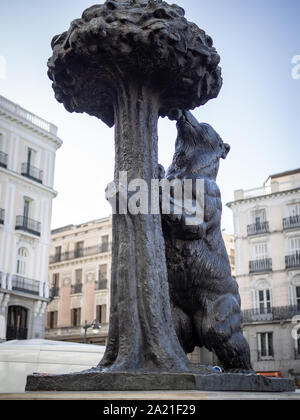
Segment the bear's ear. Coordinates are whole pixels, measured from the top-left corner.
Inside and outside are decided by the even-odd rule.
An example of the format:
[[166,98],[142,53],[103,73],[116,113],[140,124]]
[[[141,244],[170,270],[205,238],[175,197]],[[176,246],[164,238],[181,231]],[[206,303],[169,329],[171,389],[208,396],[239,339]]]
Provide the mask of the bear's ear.
[[159,164],[158,167],[158,176],[159,180],[160,180],[164,179],[166,175],[165,170],[163,166]]
[[224,151],[222,155],[220,156],[224,159],[226,159],[227,156],[230,151],[231,148],[229,144],[225,143],[224,144]]

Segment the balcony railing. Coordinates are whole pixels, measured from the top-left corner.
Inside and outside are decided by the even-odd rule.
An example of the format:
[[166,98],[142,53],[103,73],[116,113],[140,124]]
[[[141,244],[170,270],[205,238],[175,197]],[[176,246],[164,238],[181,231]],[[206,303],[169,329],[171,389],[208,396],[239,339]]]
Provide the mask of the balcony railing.
[[7,163],[8,155],[5,153],[0,151],[0,167],[7,168]]
[[36,280],[34,280],[18,275],[13,275],[12,278],[12,290],[18,291],[35,295],[39,295],[39,286],[40,282]]
[[96,290],[103,290],[107,289],[108,285],[108,283],[107,279],[102,279],[104,280],[100,280],[96,281],[95,291]]
[[285,230],[292,229],[299,227],[300,227],[300,215],[297,215],[293,216],[286,218],[283,219],[283,227]]
[[272,259],[268,258],[264,258],[266,259],[262,259],[251,261],[249,263],[249,269],[250,273],[256,273],[267,272],[272,271]]
[[80,283],[76,284],[71,286],[71,294],[77,294],[82,293],[82,284]]
[[295,268],[300,267],[300,253],[299,253],[287,256],[286,257],[286,268]]
[[262,234],[269,233],[269,222],[265,221],[265,222],[256,223],[254,224],[248,225],[247,229],[248,233],[248,236],[252,236]]
[[279,307],[275,307],[261,311],[260,309],[250,309],[242,311],[243,321],[245,323],[261,322],[276,321],[290,320],[294,317],[300,314],[300,308],[290,305],[292,306]]
[[4,224],[5,216],[5,210],[0,208],[0,224],[4,225],[2,224]]
[[52,287],[50,290],[50,298],[60,297],[59,296],[60,288],[58,287]]
[[17,216],[15,229],[18,230],[22,230],[32,234],[36,236],[40,236],[41,234],[41,223],[26,217],[22,216]]
[[108,243],[103,245],[85,248],[77,250],[70,251],[63,253],[58,254],[50,256],[50,264],[58,263],[75,259],[88,257],[103,253],[110,252],[111,248],[111,244],[108,244]]
[[16,104],[10,101],[4,97],[0,95],[0,107],[13,114],[36,126],[41,129],[56,136],[57,134],[57,127],[50,123],[35,115]]
[[37,182],[42,183],[43,177],[43,171],[25,162],[25,163],[22,164],[21,171],[21,175],[22,175]]

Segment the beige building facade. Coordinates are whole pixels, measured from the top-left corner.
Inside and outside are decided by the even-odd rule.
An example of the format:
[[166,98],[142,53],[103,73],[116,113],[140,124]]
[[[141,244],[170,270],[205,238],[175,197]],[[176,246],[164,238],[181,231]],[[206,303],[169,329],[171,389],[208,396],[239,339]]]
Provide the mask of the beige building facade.
[[35,115],[0,95],[0,341],[18,339],[43,338],[45,330],[45,314],[49,296],[48,281],[48,260],[49,256],[52,202],[57,193],[53,188],[55,160],[57,149],[62,145],[62,141],[57,137],[57,127]]
[[[105,345],[107,341],[110,309],[110,298],[112,225],[112,218],[108,217],[76,226],[72,225],[61,228],[52,231],[51,253],[49,267],[49,287],[52,300],[47,309],[46,338],[53,340],[60,340],[76,342],[87,342],[93,344]],[[190,357],[196,363],[217,363],[217,357],[205,349],[197,349]],[[234,271],[234,235],[223,233],[224,239]],[[87,329],[87,336],[85,341],[83,328],[85,324],[91,325],[95,320],[100,324],[101,330],[95,335],[92,328]]]
[[46,335],[47,339],[77,342],[84,342],[84,331],[83,327],[86,323],[90,326],[96,319],[101,327],[100,332],[95,335],[92,328],[87,329],[86,342],[105,346],[107,340],[110,305],[111,246],[112,238],[112,217],[102,219],[93,221],[76,226],[72,225],[57,229],[52,231],[52,237],[49,270],[49,287],[52,300],[47,309]]
[[270,176],[262,187],[246,191],[240,190],[235,192],[235,200],[228,205],[233,212],[235,235],[236,278],[240,288],[244,321],[244,333],[250,344],[253,366],[256,371],[265,372],[279,372],[286,377],[300,373],[300,340],[297,331],[297,322],[300,318],[300,169],[290,171]]

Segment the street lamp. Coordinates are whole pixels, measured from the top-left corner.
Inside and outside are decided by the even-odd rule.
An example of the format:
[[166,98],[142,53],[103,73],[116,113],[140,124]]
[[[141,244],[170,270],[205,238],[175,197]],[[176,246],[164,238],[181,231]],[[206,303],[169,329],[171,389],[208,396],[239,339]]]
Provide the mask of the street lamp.
[[95,335],[99,333],[101,329],[101,327],[98,321],[96,320],[95,320],[90,324],[89,325],[87,321],[85,321],[85,325],[83,326],[84,332],[84,344],[87,344],[87,330],[90,328],[92,328],[92,331]]

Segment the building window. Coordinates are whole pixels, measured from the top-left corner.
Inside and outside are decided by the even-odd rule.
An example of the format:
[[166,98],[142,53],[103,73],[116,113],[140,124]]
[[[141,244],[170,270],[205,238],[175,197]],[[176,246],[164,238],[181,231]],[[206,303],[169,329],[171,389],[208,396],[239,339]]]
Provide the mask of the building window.
[[53,276],[53,287],[58,288],[59,288],[59,273],[54,273]]
[[259,303],[259,310],[260,314],[267,314],[271,313],[271,295],[270,290],[260,290],[258,291]]
[[84,253],[84,241],[79,241],[81,242],[76,242],[75,247],[75,258],[79,258],[83,257]]
[[27,162],[26,162],[28,166],[33,165],[34,163],[35,156],[36,152],[33,149],[29,148],[27,150]]
[[83,273],[82,269],[79,269],[75,270],[75,284],[72,285],[72,294],[75,294],[82,293],[82,279]]
[[59,273],[54,273],[53,276],[52,285],[51,296],[54,297],[58,297],[59,295]]
[[53,262],[59,262],[61,261],[62,251],[62,246],[59,246],[55,247],[55,261]]
[[100,242],[100,252],[108,252],[109,248],[109,236],[107,235],[103,236],[102,235]]
[[81,308],[75,308],[71,310],[71,326],[73,327],[77,327],[81,326]]
[[75,272],[75,284],[82,284],[82,269],[77,269]]
[[296,302],[297,310],[300,311],[300,286],[298,287],[296,287]]
[[22,276],[26,276],[27,275],[28,263],[28,252],[26,248],[22,247],[23,248],[19,248],[18,252],[17,261],[16,273]]
[[260,225],[262,223],[266,221],[266,211],[265,209],[262,209],[258,210],[252,211],[251,217],[252,219],[252,223]]
[[289,246],[290,254],[293,255],[300,255],[300,238],[291,238],[289,241]]
[[106,323],[106,305],[97,305],[96,308],[96,320],[101,324]]
[[58,311],[52,311],[47,313],[47,328],[51,329],[55,329],[57,328],[58,318]]
[[106,280],[107,278],[107,264],[104,264],[99,266],[98,279],[99,281],[103,280]]
[[31,200],[30,200],[26,198],[24,199],[23,214],[24,219],[28,219],[30,214],[30,208]]
[[253,245],[253,254],[254,260],[260,260],[267,259],[269,255],[268,243],[258,243]]
[[274,358],[273,336],[273,332],[267,332],[263,333],[259,333],[258,336],[258,359],[270,359]]
[[98,279],[96,283],[96,290],[103,290],[107,289],[108,285],[107,284],[107,264],[102,264],[104,265],[100,265],[98,271]]
[[292,205],[291,204],[288,208],[289,212],[289,216],[293,218],[294,217],[300,215],[300,203]]

